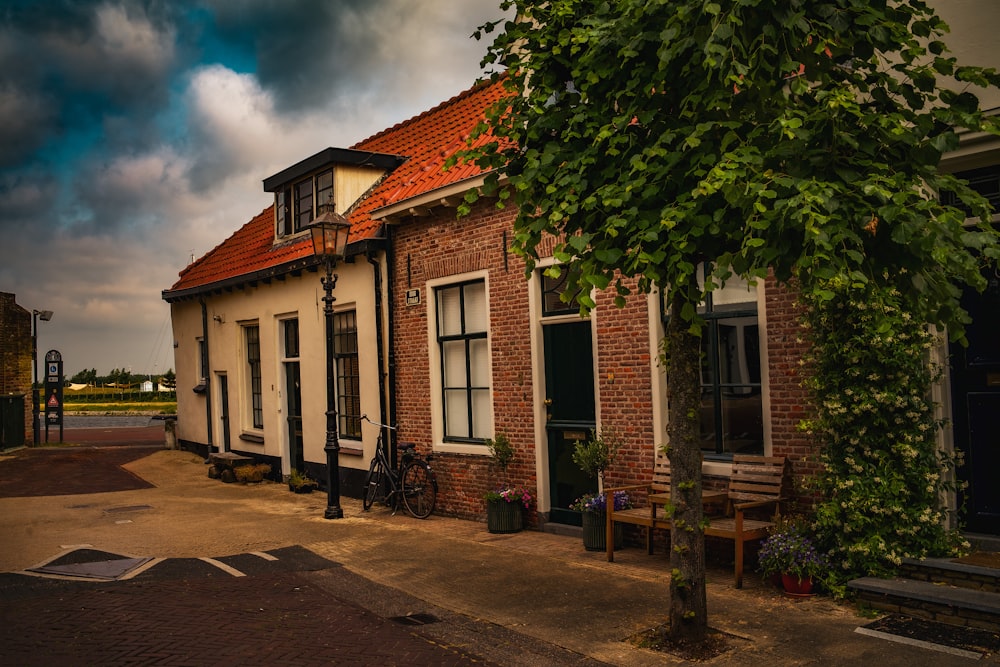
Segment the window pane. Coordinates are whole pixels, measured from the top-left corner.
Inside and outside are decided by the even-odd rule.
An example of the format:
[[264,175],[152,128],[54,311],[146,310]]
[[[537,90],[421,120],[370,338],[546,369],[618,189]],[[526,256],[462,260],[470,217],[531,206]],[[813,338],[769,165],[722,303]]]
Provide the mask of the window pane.
[[244,327],[250,387],[249,391],[251,398],[251,412],[253,428],[263,428],[262,385],[259,333],[259,326],[253,325]]
[[474,284],[466,285],[464,289],[465,303],[465,333],[486,332],[488,327],[488,320],[486,304],[486,298],[485,283],[480,282]]
[[465,438],[469,437],[468,414],[467,394],[465,389],[457,390],[445,390],[445,415],[446,427],[445,436]]
[[763,425],[760,389],[743,385],[723,394],[722,405],[723,437],[722,450],[727,453],[756,454],[763,454]]
[[338,416],[338,427],[341,435],[348,438],[360,438],[360,417],[361,413],[360,398],[360,367],[358,353],[356,311],[345,311],[334,314],[334,353],[336,372],[336,393]]
[[445,388],[467,387],[466,362],[466,346],[464,340],[457,341],[449,341],[442,343],[443,375],[443,383]]
[[331,169],[316,176],[316,202],[317,206],[329,203],[333,193],[333,173]]
[[299,355],[299,324],[297,319],[289,319],[283,321],[285,357],[289,359],[297,358]]
[[712,292],[712,300],[715,307],[732,304],[739,304],[756,303],[756,294],[755,287],[751,286],[747,281],[733,274],[726,282],[722,289],[717,289]]
[[539,275],[541,280],[542,294],[542,304],[543,316],[548,316],[579,312],[579,305],[577,299],[573,298],[570,303],[561,302],[560,295],[563,290],[567,279],[567,272],[563,271],[558,279],[544,275],[544,270],[540,270]]
[[437,291],[438,332],[439,336],[453,336],[462,334],[461,321],[461,287],[444,288]]
[[489,391],[486,389],[473,389],[472,394],[473,428],[472,437],[485,439],[492,435],[492,430],[490,424],[490,402]]
[[484,338],[474,339],[469,341],[470,356],[470,368],[471,372],[470,385],[474,387],[484,387],[489,385],[489,350],[488,341]]
[[312,179],[308,179],[295,185],[295,206],[296,226],[295,231],[299,231],[313,219],[313,186]]

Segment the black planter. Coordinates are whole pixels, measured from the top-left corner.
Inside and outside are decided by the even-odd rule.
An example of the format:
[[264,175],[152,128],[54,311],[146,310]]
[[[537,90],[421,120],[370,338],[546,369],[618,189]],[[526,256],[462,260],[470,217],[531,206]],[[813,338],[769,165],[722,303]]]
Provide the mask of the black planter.
[[512,503],[501,500],[487,500],[487,524],[489,532],[501,534],[520,532],[523,528],[523,513],[521,504],[516,502]]
[[[606,512],[583,511],[582,515],[583,541],[585,549],[589,551],[606,551]],[[614,529],[614,543],[615,549],[620,549],[623,545],[623,524],[616,523]]]

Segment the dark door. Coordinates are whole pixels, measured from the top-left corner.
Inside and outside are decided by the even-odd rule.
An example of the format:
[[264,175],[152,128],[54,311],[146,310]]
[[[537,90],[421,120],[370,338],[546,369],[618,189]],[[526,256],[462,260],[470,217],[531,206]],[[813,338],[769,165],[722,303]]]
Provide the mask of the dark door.
[[289,453],[289,466],[303,472],[304,452],[302,430],[300,375],[300,365],[298,361],[285,363],[286,393],[286,410],[288,431]]
[[220,391],[220,419],[222,430],[222,451],[227,452],[231,451],[229,407],[228,379],[226,375],[219,375]]
[[547,420],[548,464],[551,510],[549,519],[554,522],[576,525],[581,525],[581,514],[568,508],[575,500],[585,493],[597,490],[597,481],[587,477],[571,459],[576,440],[586,440],[596,424],[591,324],[588,320],[547,324],[543,328]]
[[0,449],[24,446],[26,425],[24,395],[11,395],[0,398]]
[[1000,270],[995,266],[987,271],[988,288],[981,294],[968,289],[963,297],[963,305],[973,320],[967,329],[968,347],[951,345],[952,412],[956,447],[964,453],[964,464],[959,470],[959,477],[968,484],[963,497],[965,510],[966,528],[973,532],[1000,535],[1000,486],[997,482],[997,475],[1000,470],[1000,392]]

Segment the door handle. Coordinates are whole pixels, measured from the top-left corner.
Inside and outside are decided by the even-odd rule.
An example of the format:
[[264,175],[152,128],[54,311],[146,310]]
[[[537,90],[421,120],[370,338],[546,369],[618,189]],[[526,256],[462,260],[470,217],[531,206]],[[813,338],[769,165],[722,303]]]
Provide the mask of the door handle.
[[552,405],[552,399],[550,398],[546,398],[544,401],[544,405],[548,407]]

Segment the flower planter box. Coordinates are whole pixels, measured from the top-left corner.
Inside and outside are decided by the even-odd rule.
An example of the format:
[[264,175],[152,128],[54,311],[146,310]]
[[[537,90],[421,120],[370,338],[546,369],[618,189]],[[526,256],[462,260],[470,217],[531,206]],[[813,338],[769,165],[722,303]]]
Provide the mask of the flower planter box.
[[[606,535],[606,512],[583,511],[582,515],[583,539],[584,546],[587,551],[606,551],[607,542]],[[623,547],[624,524],[616,523],[614,527],[614,549],[619,549]]]
[[520,532],[523,528],[523,512],[520,503],[501,500],[487,500],[487,526],[490,533],[503,534]]

